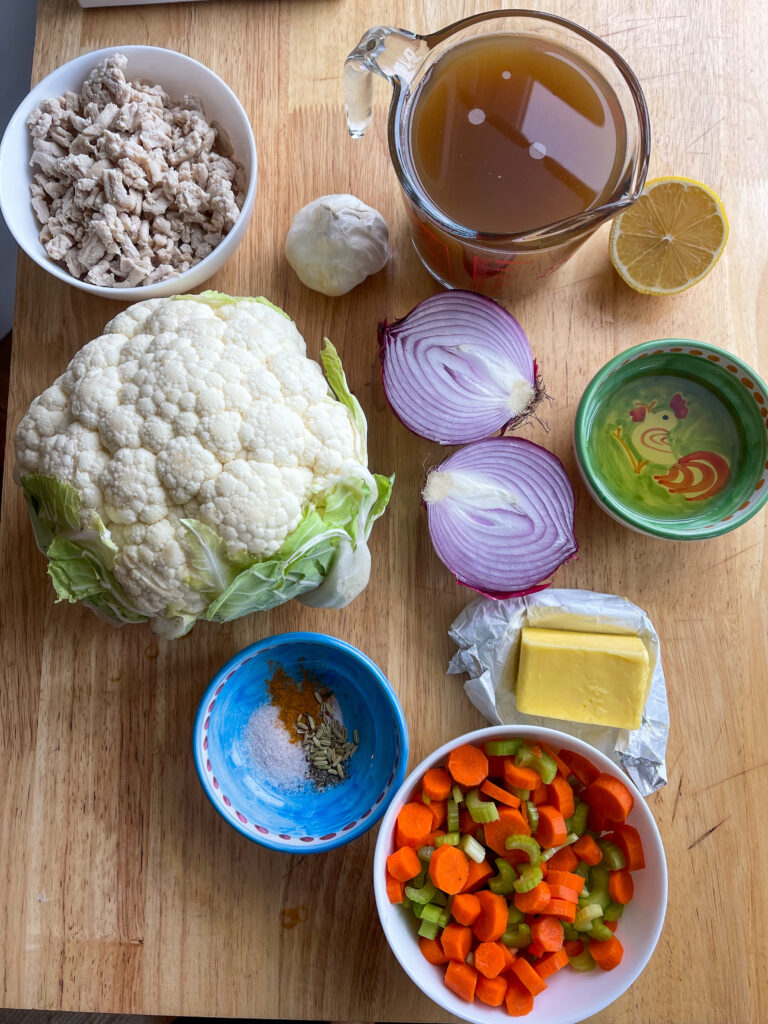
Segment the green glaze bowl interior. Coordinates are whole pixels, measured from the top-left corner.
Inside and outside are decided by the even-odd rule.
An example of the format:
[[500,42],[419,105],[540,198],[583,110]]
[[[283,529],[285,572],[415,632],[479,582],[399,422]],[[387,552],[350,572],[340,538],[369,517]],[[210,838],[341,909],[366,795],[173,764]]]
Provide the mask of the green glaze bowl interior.
[[576,416],[574,443],[579,469],[594,499],[614,518],[633,529],[654,536],[676,540],[699,540],[723,534],[743,524],[768,501],[768,388],[753,370],[734,356],[706,343],[677,339],[666,339],[637,345],[609,361],[593,378],[582,396]]

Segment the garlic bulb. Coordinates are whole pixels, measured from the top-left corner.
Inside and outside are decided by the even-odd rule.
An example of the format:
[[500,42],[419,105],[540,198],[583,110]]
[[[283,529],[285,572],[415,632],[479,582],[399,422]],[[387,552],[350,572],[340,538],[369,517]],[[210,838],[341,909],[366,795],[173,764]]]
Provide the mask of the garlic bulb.
[[307,287],[330,296],[338,296],[346,293],[385,265],[388,255],[388,231],[386,223],[379,213],[354,196],[347,193],[320,197],[305,206],[297,212],[285,240],[285,256],[300,279]]

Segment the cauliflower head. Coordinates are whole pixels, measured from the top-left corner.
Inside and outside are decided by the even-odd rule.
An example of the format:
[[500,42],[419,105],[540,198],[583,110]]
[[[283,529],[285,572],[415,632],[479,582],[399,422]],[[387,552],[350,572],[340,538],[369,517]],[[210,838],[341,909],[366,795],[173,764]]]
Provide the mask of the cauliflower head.
[[128,307],[77,353],[65,371],[30,407],[17,429],[15,478],[23,487],[38,545],[48,558],[48,569],[59,600],[83,601],[116,623],[150,620],[157,633],[181,636],[201,617],[221,622],[297,598],[313,604],[340,608],[367,585],[370,558],[365,541],[391,494],[392,478],[371,474],[367,467],[367,427],[362,410],[349,389],[335,348],[326,340],[321,366],[306,356],[305,341],[286,314],[263,298],[234,298],[212,291],[199,295],[147,300]]

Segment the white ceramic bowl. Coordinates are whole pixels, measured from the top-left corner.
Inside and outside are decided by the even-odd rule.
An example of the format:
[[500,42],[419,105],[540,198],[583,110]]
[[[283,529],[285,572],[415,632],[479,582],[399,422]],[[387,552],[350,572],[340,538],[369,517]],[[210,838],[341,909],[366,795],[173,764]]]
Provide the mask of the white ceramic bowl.
[[[246,112],[232,90],[213,72],[189,56],[164,48],[136,45],[115,46],[85,54],[60,67],[41,81],[17,108],[7,127],[0,145],[0,209],[7,225],[19,246],[41,267],[59,279],[89,293],[126,302],[133,302],[187,292],[212,276],[232,254],[245,233],[254,205],[257,181],[257,157],[254,137]],[[96,286],[77,279],[68,272],[65,266],[50,259],[39,239],[40,228],[31,206],[29,188],[32,170],[29,166],[32,147],[25,119],[44,99],[58,97],[68,90],[78,91],[87,75],[101,60],[117,52],[127,56],[126,74],[129,79],[139,78],[161,85],[174,100],[188,94],[201,98],[207,119],[219,123],[228,135],[237,160],[246,170],[248,185],[242,210],[234,226],[219,245],[201,262],[177,277],[151,285],[128,288]]]
[[629,988],[646,966],[660,935],[667,903],[667,869],[661,838],[650,810],[629,779],[605,756],[587,743],[556,730],[523,726],[502,726],[483,729],[461,736],[442,746],[418,765],[395,794],[381,824],[374,856],[374,887],[378,913],[387,939],[400,964],[416,985],[437,1004],[458,1017],[476,1024],[501,1024],[510,1020],[504,1006],[492,1008],[477,1000],[468,1004],[447,988],[444,982],[445,968],[429,964],[420,952],[415,919],[411,913],[389,902],[386,892],[386,858],[394,849],[395,820],[402,806],[415,795],[424,772],[431,767],[444,764],[448,753],[457,745],[523,736],[536,741],[542,741],[556,749],[566,747],[587,757],[602,771],[620,778],[634,794],[635,804],[627,822],[638,829],[643,844],[646,868],[632,873],[636,891],[620,922],[617,934],[625,948],[621,965],[606,973],[599,968],[583,974],[566,967],[547,981],[548,988],[534,999],[533,1011],[524,1019],[530,1024],[578,1024],[610,1004]]

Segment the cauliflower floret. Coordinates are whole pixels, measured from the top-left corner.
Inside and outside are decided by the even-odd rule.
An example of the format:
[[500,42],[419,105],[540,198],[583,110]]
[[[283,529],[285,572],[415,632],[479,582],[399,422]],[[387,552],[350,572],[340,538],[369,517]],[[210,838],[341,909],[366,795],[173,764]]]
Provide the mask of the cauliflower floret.
[[56,382],[32,402],[29,410],[19,426],[16,436],[16,465],[13,470],[17,483],[24,472],[38,472],[39,460],[42,448],[47,445],[50,439],[65,432],[71,421],[71,415],[68,405],[68,397],[61,387],[61,377]]
[[125,448],[118,451],[106,464],[100,476],[100,482],[104,498],[104,510],[108,522],[127,523],[139,521],[145,523],[157,523],[168,515],[167,494],[157,474],[157,460],[154,454],[142,448],[130,449]]
[[115,562],[114,573],[118,581],[141,609],[150,616],[164,616],[173,611],[196,615],[205,609],[206,601],[203,596],[183,584],[186,568],[187,556],[178,538],[183,530],[172,517],[135,530],[131,539],[125,538]]
[[54,476],[80,490],[84,507],[98,508],[102,502],[102,491],[99,483],[101,474],[108,463],[108,455],[101,447],[98,434],[76,422],[70,424],[65,432],[52,438],[42,451],[38,461],[32,471],[48,476]]
[[206,481],[213,480],[221,471],[221,464],[213,454],[204,448],[195,437],[174,437],[158,455],[156,465],[157,474],[172,500],[176,505],[184,505],[199,494],[201,488]]

